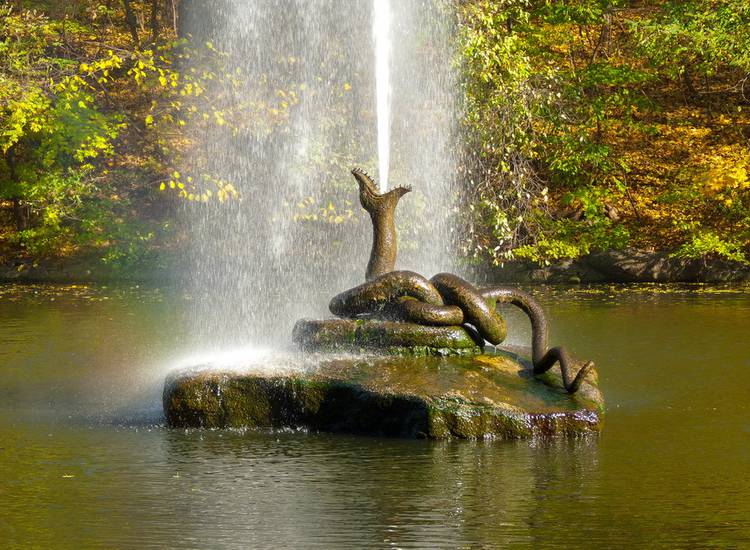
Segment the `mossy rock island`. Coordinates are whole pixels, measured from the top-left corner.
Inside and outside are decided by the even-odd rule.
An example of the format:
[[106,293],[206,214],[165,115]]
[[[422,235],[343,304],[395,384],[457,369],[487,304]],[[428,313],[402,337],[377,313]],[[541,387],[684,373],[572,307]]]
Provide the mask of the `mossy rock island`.
[[285,428],[391,436],[426,438],[515,439],[542,436],[575,436],[599,432],[602,423],[603,401],[597,385],[597,373],[592,370],[575,395],[566,392],[558,375],[533,376],[530,364],[510,352],[498,351],[492,353],[465,357],[350,356],[300,355],[300,365],[289,368],[289,359],[280,360],[279,368],[274,368],[273,359],[266,361],[261,369],[217,370],[206,368],[195,368],[176,372],[166,379],[163,398],[167,423],[173,427],[281,429]]

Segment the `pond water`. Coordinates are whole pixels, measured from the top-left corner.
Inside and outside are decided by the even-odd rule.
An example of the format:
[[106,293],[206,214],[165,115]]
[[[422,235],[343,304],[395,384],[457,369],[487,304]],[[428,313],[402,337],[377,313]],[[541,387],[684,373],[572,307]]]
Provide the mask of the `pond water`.
[[[550,313],[553,343],[565,343],[579,356],[596,360],[608,408],[601,436],[576,440],[489,442],[399,440],[312,433],[168,430],[162,425],[160,393],[165,374],[210,344],[197,341],[181,312],[189,297],[159,289],[0,285],[0,542],[1,547],[107,548],[392,547],[621,547],[743,547],[750,543],[750,287],[607,286],[533,289]],[[508,315],[512,343],[523,343],[529,328],[520,316]]]

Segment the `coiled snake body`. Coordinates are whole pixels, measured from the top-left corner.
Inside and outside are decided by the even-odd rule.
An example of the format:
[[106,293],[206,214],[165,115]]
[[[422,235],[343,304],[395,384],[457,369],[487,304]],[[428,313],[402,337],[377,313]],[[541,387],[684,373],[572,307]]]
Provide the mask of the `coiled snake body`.
[[532,335],[532,361],[534,374],[543,374],[559,362],[565,389],[570,393],[577,391],[585,378],[593,368],[593,363],[589,361],[574,375],[572,369],[574,364],[563,346],[548,348],[548,324],[542,307],[532,296],[516,288],[503,286],[478,288],[458,276],[447,273],[437,274],[429,280],[412,271],[393,271],[396,255],[396,238],[394,214],[398,199],[410,190],[400,187],[381,195],[370,177],[361,170],[355,168],[352,172],[360,187],[360,202],[373,220],[373,244],[365,283],[336,295],[329,304],[330,312],[340,317],[354,318],[358,317],[401,320],[426,325],[463,325],[482,347],[485,340],[494,345],[501,343],[506,337],[506,324],[496,310],[497,303],[509,303],[519,308],[530,318]]

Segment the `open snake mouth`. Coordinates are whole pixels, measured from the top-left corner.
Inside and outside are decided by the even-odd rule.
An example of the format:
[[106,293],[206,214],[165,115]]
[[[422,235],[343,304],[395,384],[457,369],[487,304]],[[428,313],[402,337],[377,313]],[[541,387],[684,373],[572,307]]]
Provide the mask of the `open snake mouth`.
[[351,174],[353,175],[360,186],[360,196],[364,196],[369,201],[377,201],[379,198],[388,196],[392,193],[396,195],[401,196],[411,191],[411,186],[399,186],[381,194],[375,181],[368,173],[359,167],[356,167],[351,170]]

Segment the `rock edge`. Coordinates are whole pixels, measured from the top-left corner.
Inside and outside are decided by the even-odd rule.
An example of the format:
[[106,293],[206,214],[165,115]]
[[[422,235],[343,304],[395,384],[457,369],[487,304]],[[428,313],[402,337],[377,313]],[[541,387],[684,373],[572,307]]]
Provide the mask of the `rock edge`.
[[276,375],[190,370],[173,373],[165,382],[163,397],[166,420],[170,427],[219,428],[298,429],[418,438],[516,439],[543,436],[575,437],[599,432],[603,416],[603,400],[597,386],[595,373],[573,397],[560,388],[559,377],[546,375],[540,379],[530,376],[528,367],[506,354],[495,356],[436,358],[382,358],[374,363],[355,359],[332,361],[313,372]]

